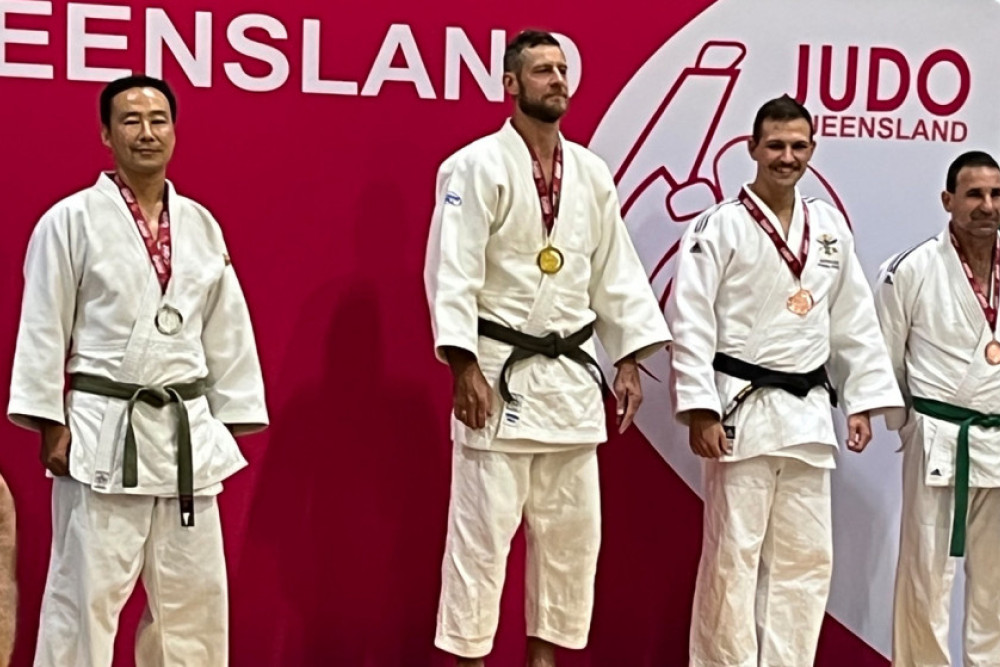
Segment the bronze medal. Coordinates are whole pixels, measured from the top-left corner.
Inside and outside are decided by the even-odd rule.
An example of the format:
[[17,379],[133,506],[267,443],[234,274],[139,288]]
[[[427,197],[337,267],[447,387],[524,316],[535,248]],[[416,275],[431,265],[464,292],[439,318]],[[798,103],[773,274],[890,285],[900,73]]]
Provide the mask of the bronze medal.
[[991,365],[1000,365],[1000,342],[993,340],[985,347],[985,355],[987,362]]
[[987,362],[992,366],[1000,365],[1000,343],[995,339],[996,333],[1000,294],[1000,238],[996,239],[990,271],[992,283],[987,290],[980,284],[971,267],[953,231],[950,228],[950,238],[971,288],[978,301],[990,330],[995,338],[985,346],[984,355]]
[[[805,316],[814,307],[814,300],[812,295],[807,289],[800,289],[787,299],[786,306],[789,311],[800,316]],[[998,346],[998,353],[1000,353],[1000,346]]]
[[541,250],[538,254],[537,259],[538,266],[543,273],[550,275],[558,273],[564,265],[564,259],[562,253],[557,249],[550,245]]

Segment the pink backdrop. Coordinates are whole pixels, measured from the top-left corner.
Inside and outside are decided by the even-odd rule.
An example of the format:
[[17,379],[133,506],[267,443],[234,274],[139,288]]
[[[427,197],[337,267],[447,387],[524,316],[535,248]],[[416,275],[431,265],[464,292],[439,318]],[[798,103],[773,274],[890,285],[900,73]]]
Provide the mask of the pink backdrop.
[[[499,126],[509,106],[488,101],[465,71],[460,100],[443,100],[445,27],[461,26],[480,54],[488,52],[491,30],[541,26],[570,36],[582,55],[583,79],[563,128],[569,137],[586,144],[611,101],[640,65],[672,34],[711,3],[706,0],[634,1],[610,9],[606,3],[507,3],[496,14],[473,3],[381,1],[376,3],[258,2],[239,10],[217,0],[162,2],[183,35],[193,35],[195,10],[212,13],[213,87],[194,88],[169,55],[163,71],[179,97],[178,149],[169,173],[180,191],[206,204],[221,221],[253,313],[268,390],[272,428],[241,443],[251,466],[230,481],[222,498],[231,579],[232,665],[410,666],[447,664],[432,642],[449,485],[449,375],[433,358],[421,273],[436,165],[450,152]],[[602,447],[604,535],[590,648],[566,656],[566,665],[685,665],[689,609],[700,542],[700,502],[636,430]],[[66,5],[54,2],[51,16],[8,15],[8,27],[48,31],[48,46],[9,46],[7,61],[53,64],[53,80],[0,77],[0,192],[5,203],[0,262],[0,401],[6,406],[21,287],[20,267],[29,233],[40,214],[60,197],[91,184],[109,161],[100,142],[96,103],[101,84],[66,80]],[[50,541],[48,483],[38,461],[36,436],[0,423],[0,468],[13,490],[18,506],[20,607],[16,665],[30,665]],[[411,83],[387,82],[375,98],[301,93],[302,18],[322,21],[324,77],[364,81],[390,24],[410,25],[438,99],[420,99]],[[223,62],[244,62],[251,74],[266,74],[267,66],[234,52],[225,36],[231,18],[248,12],[266,12],[287,26],[288,40],[266,40],[288,55],[292,73],[286,85],[268,94],[241,91],[226,78]],[[523,651],[523,542],[514,549],[493,665],[519,665]],[[128,35],[128,51],[89,51],[88,65],[144,69],[143,3],[131,2],[132,21],[90,21],[88,31]],[[886,661],[832,620],[824,628],[819,665],[886,665]],[[131,665],[132,634],[141,606],[134,599],[123,618],[116,665]]]

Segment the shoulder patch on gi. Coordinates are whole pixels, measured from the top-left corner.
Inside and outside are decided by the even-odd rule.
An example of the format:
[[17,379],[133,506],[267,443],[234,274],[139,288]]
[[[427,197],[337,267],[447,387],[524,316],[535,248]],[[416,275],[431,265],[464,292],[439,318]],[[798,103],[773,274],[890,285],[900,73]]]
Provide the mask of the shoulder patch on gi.
[[461,206],[462,202],[462,198],[457,193],[449,191],[445,196],[445,203],[455,206]]
[[822,251],[827,257],[838,253],[838,246],[837,248],[838,239],[828,234],[822,234],[817,240],[822,247]]

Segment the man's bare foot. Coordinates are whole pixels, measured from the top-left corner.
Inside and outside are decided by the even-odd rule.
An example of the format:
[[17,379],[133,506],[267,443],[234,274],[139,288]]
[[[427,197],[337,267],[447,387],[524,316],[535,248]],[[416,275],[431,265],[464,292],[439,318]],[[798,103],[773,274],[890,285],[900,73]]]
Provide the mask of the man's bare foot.
[[15,630],[17,595],[16,566],[16,537],[15,532],[16,518],[13,498],[4,480],[0,476],[0,667],[7,667],[13,650]]
[[555,667],[555,646],[551,643],[535,637],[528,637],[527,663],[528,667]]

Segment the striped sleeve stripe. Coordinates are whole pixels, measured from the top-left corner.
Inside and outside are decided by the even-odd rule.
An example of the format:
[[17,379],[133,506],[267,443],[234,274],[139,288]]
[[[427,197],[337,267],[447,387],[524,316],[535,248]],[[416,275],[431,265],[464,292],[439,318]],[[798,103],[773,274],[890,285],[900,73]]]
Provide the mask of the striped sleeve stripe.
[[895,272],[903,261],[913,252],[920,247],[930,241],[934,240],[936,236],[927,239],[898,254],[890,263],[887,268],[886,272],[891,274]]

